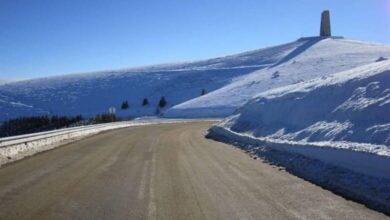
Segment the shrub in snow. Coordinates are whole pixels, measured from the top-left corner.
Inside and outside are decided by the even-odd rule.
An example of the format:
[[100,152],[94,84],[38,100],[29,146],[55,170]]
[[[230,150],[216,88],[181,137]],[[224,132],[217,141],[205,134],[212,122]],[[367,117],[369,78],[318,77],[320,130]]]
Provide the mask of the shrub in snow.
[[128,101],[124,101],[121,106],[121,109],[124,110],[129,108],[129,104]]
[[378,62],[384,61],[389,59],[384,57],[380,57],[375,61]]
[[159,103],[159,107],[162,108],[164,108],[166,106],[167,102],[168,101],[166,101],[164,96],[163,95],[160,99]]
[[146,106],[149,105],[149,102],[147,98],[144,98],[142,104],[142,106]]
[[96,118],[92,119],[92,123],[105,123],[118,121],[118,119],[115,114],[106,113],[104,114],[95,116],[95,117]]
[[280,75],[279,71],[277,71],[273,73],[271,78],[274,79],[279,77]]

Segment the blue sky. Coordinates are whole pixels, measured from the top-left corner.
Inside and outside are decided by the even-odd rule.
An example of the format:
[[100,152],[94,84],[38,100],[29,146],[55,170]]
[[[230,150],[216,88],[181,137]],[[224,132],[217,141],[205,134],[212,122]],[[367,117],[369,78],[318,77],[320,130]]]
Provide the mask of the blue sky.
[[140,66],[167,62],[186,61],[215,57],[290,42],[300,37],[318,35],[321,11],[325,9],[331,10],[333,34],[354,39],[386,43],[390,43],[390,0],[166,0],[162,1],[140,0],[0,0],[0,79],[21,79],[72,73]]

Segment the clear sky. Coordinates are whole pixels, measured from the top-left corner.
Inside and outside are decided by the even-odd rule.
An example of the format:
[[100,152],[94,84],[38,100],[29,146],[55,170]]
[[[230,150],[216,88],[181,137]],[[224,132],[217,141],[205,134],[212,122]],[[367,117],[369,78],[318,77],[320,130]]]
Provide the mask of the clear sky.
[[169,62],[197,60],[235,53],[293,41],[300,37],[318,35],[321,11],[328,8],[331,12],[333,34],[349,38],[377,42],[390,43],[390,0],[153,0],[0,0],[0,78],[15,79],[31,78],[63,74],[139,66]]

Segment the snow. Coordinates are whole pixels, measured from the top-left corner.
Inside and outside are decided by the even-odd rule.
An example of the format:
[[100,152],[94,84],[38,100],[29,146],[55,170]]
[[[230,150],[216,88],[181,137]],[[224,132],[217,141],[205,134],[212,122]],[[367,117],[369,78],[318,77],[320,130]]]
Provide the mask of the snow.
[[390,206],[389,200],[390,196],[390,165],[390,159],[381,156],[348,150],[342,150],[325,146],[321,147],[307,144],[293,144],[272,142],[263,139],[240,133],[234,132],[219,126],[210,129],[209,137],[219,141],[230,143],[250,154],[254,158],[260,158],[265,162],[273,166],[279,167],[279,170],[284,170],[305,179],[322,187],[364,204],[372,208],[389,214]]
[[390,193],[385,193],[378,194],[378,191],[388,192],[390,179],[390,60],[383,59],[345,71],[335,73],[303,82],[265,91],[253,96],[251,100],[223,121],[209,130],[208,137],[237,145],[244,149],[273,162],[281,164],[293,173],[352,198],[363,202],[381,211],[389,210],[390,206],[389,199]]
[[[249,153],[254,157],[259,157],[269,164],[278,166],[282,169],[346,197],[360,202],[370,207],[380,211],[388,213],[390,206],[389,200],[390,196],[390,160],[388,156],[381,155],[380,152],[387,151],[386,146],[379,147],[374,145],[353,143],[341,142],[336,143],[332,142],[296,142],[277,139],[257,137],[247,134],[235,132],[220,125],[211,128],[207,137],[234,145],[244,150]],[[366,152],[358,151],[364,147]]]
[[325,38],[314,37],[301,39],[295,42],[301,44],[291,51],[274,64],[270,66],[246,75],[235,78],[231,83],[204,96],[193,99],[175,106],[165,113],[165,117],[225,117],[231,114],[238,108],[242,106],[252,98],[256,94],[272,89],[302,82],[321,77],[325,78],[335,73],[361,66],[385,59],[390,56],[390,46],[388,45],[370,43],[339,38]]
[[321,141],[344,141],[382,145],[390,145],[389,130],[390,116],[390,60],[369,64],[323,78],[318,78],[310,81],[278,88],[261,93],[255,97],[243,107],[237,111],[223,123],[223,126],[240,133],[248,133],[256,137],[266,137],[292,141],[304,141],[308,142]]
[[[330,147],[341,148],[335,143],[342,142],[350,142],[344,148],[349,148],[356,151],[367,152],[390,157],[390,61],[383,61],[370,64],[332,75],[326,78],[319,78],[306,82],[270,90],[259,94],[223,122],[219,126],[232,131],[272,140],[297,142],[304,143],[329,142]],[[373,153],[372,148],[379,150]]]
[[148,125],[166,123],[184,123],[194,121],[199,121],[196,119],[191,120],[185,119],[164,119],[152,117],[153,118],[141,118],[131,121],[109,123],[85,126],[76,127],[36,133],[31,134],[0,138],[0,166],[11,162],[16,161],[43,151],[49,150],[68,143],[105,131],[127,127]]
[[[117,110],[118,116],[129,117],[144,116],[131,123],[160,123],[162,119],[154,117],[157,104],[161,96],[165,96],[169,105],[162,110],[164,118],[227,118],[209,130],[208,137],[234,144],[273,163],[280,164],[293,173],[346,196],[361,201],[381,211],[390,209],[390,45],[371,43],[335,37],[329,38],[309,37],[278,46],[202,61],[159,65],[129,69],[69,75],[16,82],[0,85],[0,121],[19,116],[47,114],[92,116],[106,111],[111,107],[119,108],[122,101],[129,100],[130,110]],[[30,140],[26,143],[21,142],[10,148],[0,146],[0,159],[6,161],[11,154],[12,160],[50,148],[63,140],[71,140],[97,130],[89,130],[81,132],[69,132],[42,140],[39,133],[37,141]],[[150,106],[141,107],[143,98],[148,98]],[[206,95],[200,96],[202,88],[208,91]],[[25,140],[21,137],[14,140]]]
[[[191,118],[226,117],[250,100],[255,94],[275,88],[310,80],[320,76],[325,77],[331,74],[353,68],[373,62],[386,60],[390,55],[390,46],[338,38],[329,38],[311,37],[298,40],[290,43],[229,56],[193,62],[158,65],[128,69],[114,70],[60,76],[12,82],[0,86],[0,121],[22,116],[49,114],[50,115],[76,115],[81,114],[87,117],[107,112],[110,107],[116,107],[118,115],[124,117],[152,116],[156,114],[158,100],[164,95],[169,104],[161,111],[165,117],[180,118]],[[129,101],[130,106],[129,110],[120,110],[120,105],[125,100]],[[145,107],[141,105],[143,98],[148,98],[150,105]],[[208,91],[206,95],[201,96],[201,89]]]
[[90,135],[96,134],[103,131],[121,128],[134,125],[130,123],[110,123],[106,124],[89,126],[84,126],[75,128],[63,129],[53,131],[37,133],[33,134],[10,137],[0,139],[0,166],[7,163],[22,159],[22,158],[33,155],[40,152],[52,149],[59,146],[70,142],[75,141]]
[[22,103],[10,97],[0,94],[0,113],[1,111],[0,117],[0,121],[1,123],[1,118],[12,118],[15,112],[16,112],[21,116],[30,116],[35,115],[48,114],[48,112],[43,110],[39,108],[34,108],[33,106]]
[[[125,117],[134,117],[155,115],[157,104],[161,96],[165,96],[168,105],[164,110],[183,102],[200,96],[202,88],[210,92],[229,84],[235,78],[266,67],[273,64],[303,43],[301,42],[294,42],[275,47],[251,51],[235,55],[200,61],[174,64],[168,64],[137,68],[68,75],[21,81],[0,85],[0,99],[4,101],[0,103],[0,121],[20,116],[46,114],[61,115],[74,115],[81,114],[85,116],[91,116],[107,112],[110,107],[116,107],[118,115]],[[129,101],[130,106],[129,110],[119,110],[121,104],[125,99]],[[145,107],[141,106],[143,98],[148,98],[150,105]],[[19,108],[11,103],[20,103],[32,108]]]

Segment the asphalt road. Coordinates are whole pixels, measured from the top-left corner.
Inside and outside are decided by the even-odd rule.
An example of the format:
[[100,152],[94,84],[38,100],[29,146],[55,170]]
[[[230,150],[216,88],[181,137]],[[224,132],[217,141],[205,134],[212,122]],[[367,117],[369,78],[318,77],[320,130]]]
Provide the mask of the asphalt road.
[[189,123],[155,125],[135,127],[107,132],[46,152],[0,168],[0,219],[181,219],[355,219],[388,219],[385,215],[371,210],[359,204],[350,201],[258,160],[251,159],[247,154],[228,145],[205,139],[204,135],[211,122],[195,122]]

